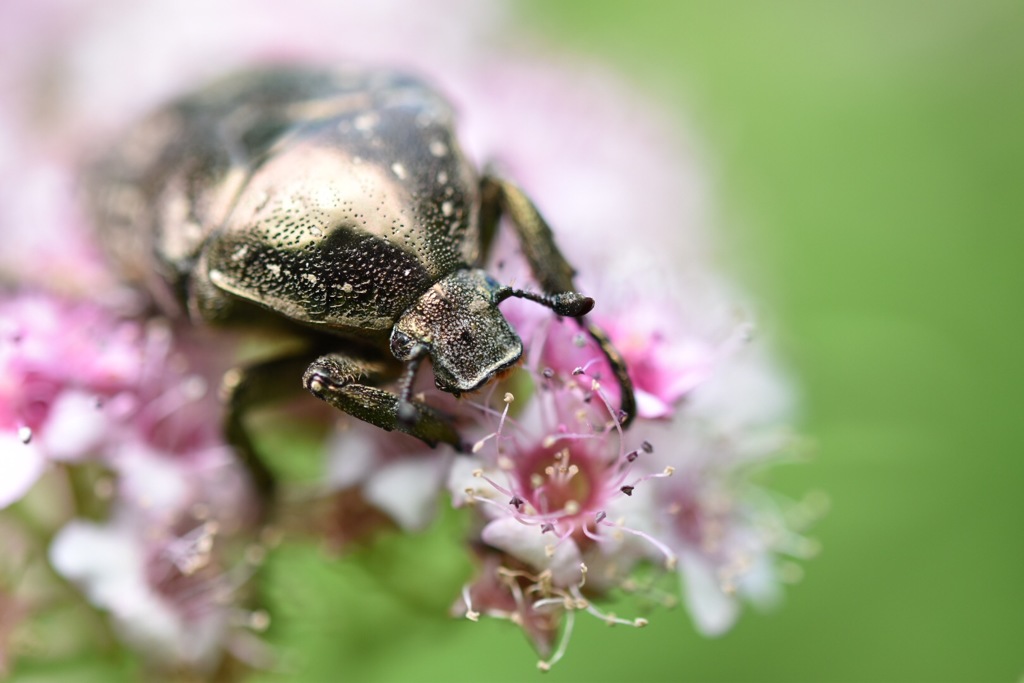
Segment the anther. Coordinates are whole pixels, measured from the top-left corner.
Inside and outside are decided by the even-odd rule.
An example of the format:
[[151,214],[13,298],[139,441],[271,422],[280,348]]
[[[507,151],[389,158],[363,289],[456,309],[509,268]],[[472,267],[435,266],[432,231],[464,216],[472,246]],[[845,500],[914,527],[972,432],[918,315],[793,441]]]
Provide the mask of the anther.
[[642,450],[647,453],[653,453],[653,446],[646,440],[642,442],[641,447]]
[[625,485],[620,488],[622,492],[628,496],[631,496],[634,490],[634,486],[629,485]]
[[262,609],[254,611],[250,614],[247,623],[250,629],[257,632],[264,632],[270,626],[270,617],[267,611]]
[[524,503],[524,502],[521,498],[517,496],[513,496],[509,503],[509,504],[514,506],[518,510],[520,510]]

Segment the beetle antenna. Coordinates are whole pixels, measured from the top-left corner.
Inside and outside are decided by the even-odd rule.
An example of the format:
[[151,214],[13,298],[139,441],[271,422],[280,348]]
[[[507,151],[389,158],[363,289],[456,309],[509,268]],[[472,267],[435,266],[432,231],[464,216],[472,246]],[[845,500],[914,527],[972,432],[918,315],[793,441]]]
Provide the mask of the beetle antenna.
[[598,345],[611,367],[613,373],[620,387],[621,393],[618,421],[621,428],[627,428],[636,415],[637,409],[635,391],[625,360],[613,344],[606,332],[595,324],[580,320],[579,324]]
[[530,300],[550,308],[557,314],[564,317],[576,318],[579,325],[597,344],[609,364],[621,391],[621,404],[618,419],[621,428],[627,428],[636,415],[637,408],[634,387],[625,360],[616,348],[607,334],[602,328],[581,318],[593,309],[595,303],[593,299],[574,292],[564,292],[551,295],[537,293],[505,286],[495,293],[495,304],[512,297]]
[[587,297],[575,292],[563,292],[550,295],[506,287],[500,291],[496,297],[497,303],[511,297],[520,298],[536,302],[549,308],[559,315],[565,317],[578,318],[584,316],[593,309],[595,302],[591,297]]
[[407,425],[415,424],[418,418],[418,412],[411,400],[412,389],[416,374],[426,354],[416,354],[406,364],[405,371],[399,382],[399,399],[397,409],[397,417],[400,422]]

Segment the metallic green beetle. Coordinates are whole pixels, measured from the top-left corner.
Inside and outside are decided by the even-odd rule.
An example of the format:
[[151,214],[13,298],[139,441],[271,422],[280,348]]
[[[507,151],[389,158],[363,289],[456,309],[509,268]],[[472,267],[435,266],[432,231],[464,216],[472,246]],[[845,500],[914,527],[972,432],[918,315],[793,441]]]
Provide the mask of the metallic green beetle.
[[[621,387],[623,424],[634,417],[635,402],[626,366],[602,330],[582,319],[594,301],[574,292],[573,269],[557,248],[548,225],[520,189],[507,181],[475,172],[454,138],[452,109],[436,92],[415,77],[385,70],[341,70],[280,67],[238,74],[177,101],[131,129],[95,168],[88,183],[102,238],[125,277],[146,287],[162,309],[214,324],[285,324],[306,342],[301,352],[227,374],[229,429],[236,441],[244,440],[239,416],[276,377],[303,374],[303,386],[316,396],[343,411],[387,430],[399,429],[432,444],[443,442],[462,448],[458,432],[443,415],[410,396],[418,363],[430,357],[438,389],[455,394],[476,390],[520,359],[523,344],[497,308],[506,297],[529,298],[579,322],[602,348]],[[510,218],[542,293],[504,287],[481,269],[502,213]],[[397,393],[380,388],[398,380]]]

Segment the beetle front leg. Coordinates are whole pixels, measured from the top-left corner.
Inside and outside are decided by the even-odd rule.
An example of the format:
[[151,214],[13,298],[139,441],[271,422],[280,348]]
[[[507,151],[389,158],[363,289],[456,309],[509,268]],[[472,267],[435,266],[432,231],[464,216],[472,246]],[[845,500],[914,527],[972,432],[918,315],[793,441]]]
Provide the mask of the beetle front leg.
[[[516,231],[525,257],[535,278],[548,297],[577,290],[573,280],[576,272],[557,246],[552,231],[533,203],[519,187],[504,179],[486,175],[481,181],[481,242],[483,249],[481,260],[485,259],[502,213],[507,215]],[[621,399],[621,425],[626,427],[636,415],[636,404],[634,390],[625,361],[603,329],[580,316],[576,318],[578,323],[598,345],[608,361],[620,387]]]
[[397,430],[411,435],[432,446],[445,442],[461,452],[464,448],[461,438],[448,417],[415,399],[407,401],[391,392],[372,385],[394,378],[388,363],[370,361],[337,352],[322,356],[308,366],[303,378],[303,384],[313,395],[340,410],[368,423],[389,431]]

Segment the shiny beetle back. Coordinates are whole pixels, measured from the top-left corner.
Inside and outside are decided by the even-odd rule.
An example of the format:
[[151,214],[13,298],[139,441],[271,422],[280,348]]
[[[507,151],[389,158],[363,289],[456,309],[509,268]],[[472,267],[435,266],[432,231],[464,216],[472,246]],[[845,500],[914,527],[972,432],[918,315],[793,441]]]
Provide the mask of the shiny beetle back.
[[159,289],[150,272],[172,285],[174,297],[208,320],[224,317],[222,291],[304,323],[327,326],[340,335],[389,331],[397,317],[434,282],[478,259],[477,178],[452,135],[452,114],[447,104],[419,80],[389,72],[277,69],[218,82],[158,113],[135,129],[99,169],[106,191],[99,194],[99,213],[115,258],[129,276]]

